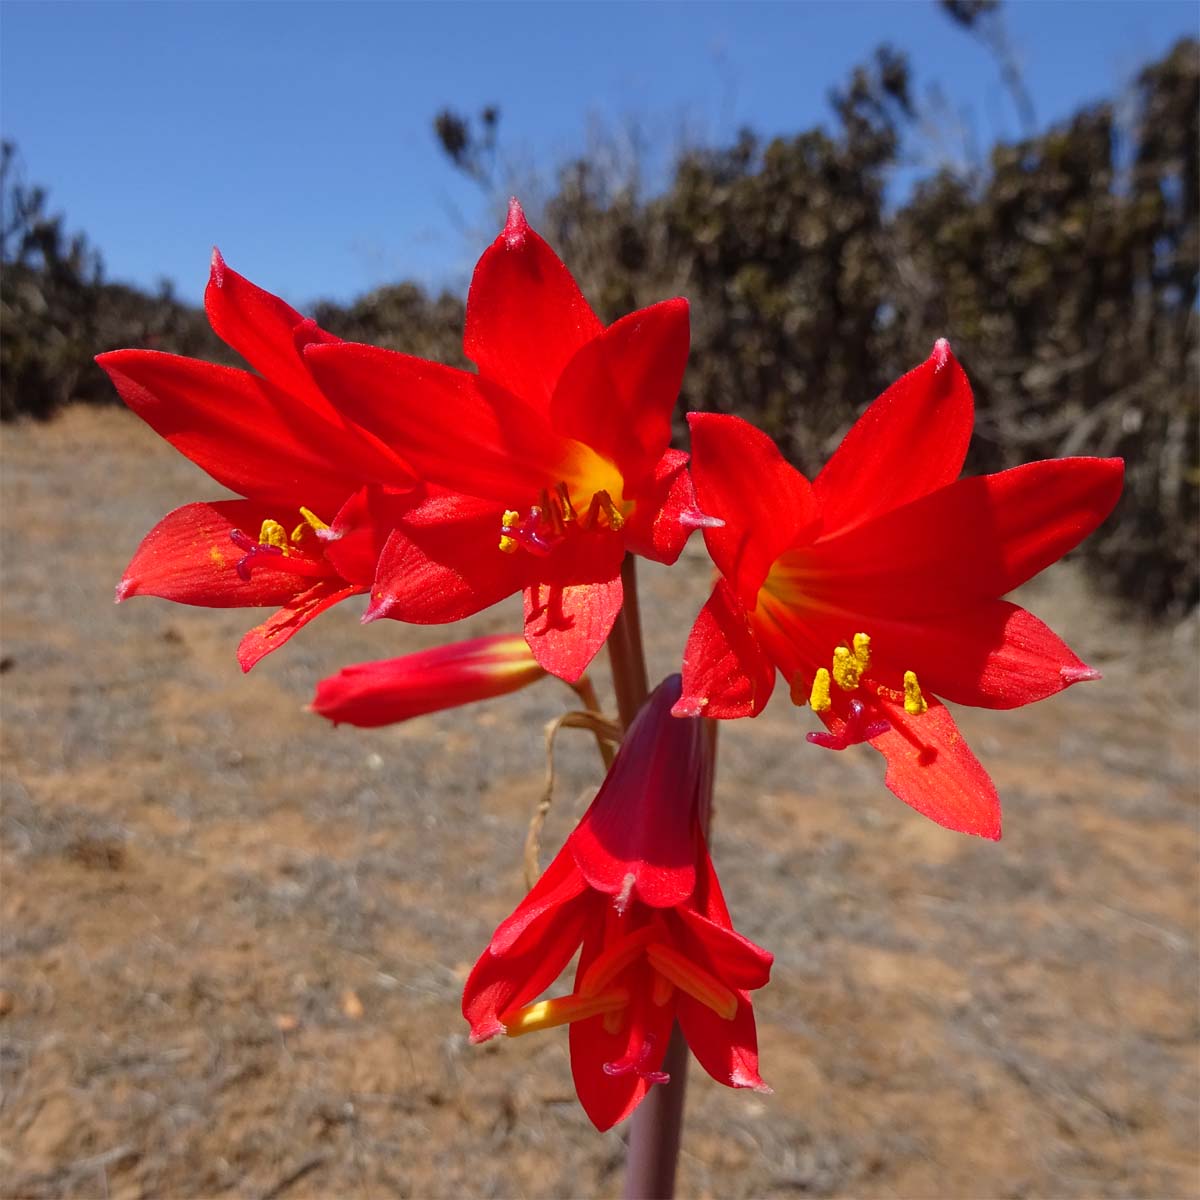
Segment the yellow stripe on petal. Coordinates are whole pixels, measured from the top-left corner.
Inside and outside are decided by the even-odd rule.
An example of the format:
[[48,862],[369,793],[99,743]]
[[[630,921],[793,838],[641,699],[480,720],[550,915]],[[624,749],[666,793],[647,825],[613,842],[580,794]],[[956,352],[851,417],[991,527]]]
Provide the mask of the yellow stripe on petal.
[[581,995],[592,995],[601,991],[639,956],[652,939],[655,931],[653,926],[645,926],[602,953],[591,964],[577,987]]
[[508,1037],[514,1037],[618,1011],[628,1003],[629,993],[624,989],[613,989],[589,996],[574,994],[533,1003],[501,1015],[499,1019]]
[[698,966],[672,947],[656,942],[648,947],[646,953],[651,966],[677,987],[727,1020],[731,1020],[737,1012],[738,999],[735,993],[714,976]]

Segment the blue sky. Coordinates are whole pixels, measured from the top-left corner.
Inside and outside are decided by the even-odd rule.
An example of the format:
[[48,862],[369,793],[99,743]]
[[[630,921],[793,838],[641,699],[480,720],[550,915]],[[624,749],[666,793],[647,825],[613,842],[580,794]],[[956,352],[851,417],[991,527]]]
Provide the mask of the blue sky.
[[[448,165],[430,132],[435,111],[447,105],[466,112],[499,105],[502,154],[524,174],[547,173],[582,148],[596,123],[616,132],[635,119],[654,146],[727,141],[745,124],[766,135],[794,132],[828,119],[827,92],[884,40],[909,54],[918,92],[936,81],[955,109],[967,113],[982,144],[1020,132],[1016,114],[987,52],[927,0],[824,3],[270,3],[124,3],[0,2],[0,130],[20,145],[27,179],[48,186],[53,204],[103,252],[109,277],[148,285],[169,276],[185,298],[199,299],[214,242],[235,268],[300,306],[321,295],[343,299],[399,277],[461,289],[490,231],[492,216],[483,194]],[[1026,0],[1005,5],[1007,26],[1042,126],[1129,84],[1138,67],[1199,27],[1195,0],[1121,2]]]

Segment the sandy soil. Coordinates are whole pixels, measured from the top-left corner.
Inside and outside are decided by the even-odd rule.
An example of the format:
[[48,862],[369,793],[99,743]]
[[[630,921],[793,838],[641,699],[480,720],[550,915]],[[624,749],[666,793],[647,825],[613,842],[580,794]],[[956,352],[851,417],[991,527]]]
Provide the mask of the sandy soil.
[[[191,610],[143,598],[114,608],[111,589],[142,533],[171,506],[220,493],[125,412],[73,410],[51,425],[3,431],[3,837],[0,1194],[15,1197],[609,1196],[619,1190],[624,1134],[595,1135],[572,1096],[564,1035],[469,1047],[457,1002],[468,966],[521,894],[521,845],[542,772],[541,727],[570,697],[554,680],[498,703],[380,731],[332,730],[303,710],[315,680],[344,664],[436,643],[447,633],[384,622],[360,628],[355,603],[327,615],[243,679],[232,650],[256,614]],[[774,1096],[733,1093],[693,1071],[681,1189],[686,1196],[1018,1197],[1198,1196],[1197,716],[1195,628],[1152,631],[1119,620],[1067,565],[1023,597],[1107,677],[1017,713],[963,713],[960,722],[1006,799],[1006,837],[998,846],[945,832],[905,808],[881,787],[881,761],[866,748],[838,756],[803,744],[806,717],[784,705],[723,731],[715,856],[738,927],[778,955],[774,981],[758,998],[763,1070]],[[672,670],[707,580],[698,542],[683,568],[643,576],[655,673]],[[545,845],[556,849],[596,779],[592,748],[581,733],[563,735],[562,780]],[[508,605],[468,623],[472,632],[516,628]]]

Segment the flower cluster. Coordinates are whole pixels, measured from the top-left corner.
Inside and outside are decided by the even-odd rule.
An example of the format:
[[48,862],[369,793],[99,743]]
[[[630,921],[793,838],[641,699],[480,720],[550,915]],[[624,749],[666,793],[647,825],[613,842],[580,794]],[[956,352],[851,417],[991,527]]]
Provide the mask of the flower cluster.
[[[688,302],[668,299],[605,326],[514,199],[504,229],[478,262],[467,301],[464,351],[476,370],[460,370],[392,351],[342,341],[236,273],[215,252],[205,302],[212,329],[253,368],[245,371],[139,349],[98,356],[127,405],[235,497],[188,503],[163,517],[139,545],[117,588],[117,600],[147,594],[198,606],[276,608],[241,640],[237,658],[246,671],[327,608],[358,593],[368,597],[363,619],[448,624],[521,592],[523,633],[478,639],[348,668],[319,684],[312,709],[333,722],[372,727],[515,691],[551,674],[573,685],[594,711],[584,673],[606,641],[630,695],[641,669],[636,615],[623,609],[633,555],[672,565],[699,528],[718,578],[682,649],[682,668],[625,717],[624,741],[596,798],[549,867],[493,937],[467,982],[462,1007],[475,1041],[569,1024],[574,1081],[585,1110],[600,1129],[620,1121],[660,1082],[671,1029],[678,1027],[708,1074],[728,1086],[762,1089],[750,992],[767,984],[772,956],[734,931],[707,849],[714,721],[758,716],[782,677],[792,703],[812,710],[823,725],[807,741],[837,751],[865,742],[885,756],[885,785],[912,808],[950,829],[998,839],[1000,800],[943,701],[996,709],[1021,706],[1098,676],[1035,616],[1002,597],[1083,540],[1110,512],[1121,490],[1122,462],[1089,457],[1034,463],[992,475],[959,479],[974,423],[970,383],[945,341],[869,406],[812,482],[787,463],[769,438],[736,416],[690,414],[690,455],[672,446],[674,416],[689,351]],[[578,953],[573,985],[563,994],[539,1000]]]

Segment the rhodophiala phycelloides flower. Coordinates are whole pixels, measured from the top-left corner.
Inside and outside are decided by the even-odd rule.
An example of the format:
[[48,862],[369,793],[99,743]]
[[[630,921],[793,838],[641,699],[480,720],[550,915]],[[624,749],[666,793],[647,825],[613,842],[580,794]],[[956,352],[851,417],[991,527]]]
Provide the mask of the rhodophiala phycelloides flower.
[[345,420],[320,392],[303,362],[304,345],[337,340],[279,300],[229,269],[215,250],[204,304],[212,329],[260,374],[160,352],[128,349],[97,356],[126,404],[178,450],[243,499],[186,504],[165,516],[143,540],[117,587],[117,600],[143,594],[206,607],[281,606],[273,616],[244,636],[237,653],[245,671],[330,605],[369,588],[395,500],[389,492],[411,488],[414,476],[394,453]]
[[368,615],[421,623],[451,622],[524,590],[526,638],[542,666],[569,682],[577,680],[606,638],[622,605],[621,562],[627,550],[665,563],[675,561],[692,527],[705,520],[694,510],[685,454],[670,449],[671,420],[689,349],[688,302],[673,298],[603,326],[563,264],[529,225],[514,199],[505,228],[476,266],[467,304],[464,350],[479,371],[464,371],[384,349],[346,343],[308,346],[305,357],[324,390],[345,413],[393,447],[436,490],[401,521],[382,554]]
[[[515,911],[498,929],[467,980],[462,1005],[475,1043],[503,1032],[512,1037],[569,1023],[572,1072],[580,1100],[595,1126],[605,1130],[631,1113],[654,1083],[666,1082],[662,1059],[675,1021],[704,1069],[721,1084],[767,1090],[759,1075],[756,1030],[749,992],[767,984],[773,956],[735,932],[709,857],[704,831],[711,785],[712,751],[701,720],[672,718],[669,711],[681,693],[677,674],[660,684],[631,725],[599,793],[561,851]],[[566,995],[538,1001],[580,947],[573,989]]]
[[1089,534],[1111,511],[1121,491],[1123,465],[1119,459],[1077,458],[1036,462],[992,475],[958,479],[973,426],[973,401],[968,381],[945,341],[938,341],[929,360],[897,381],[866,410],[812,484],[785,461],[767,436],[735,417],[692,414],[692,471],[700,506],[725,523],[704,533],[721,578],[692,630],[684,655],[683,694],[675,713],[720,718],[755,716],[765,707],[780,671],[796,704],[812,706],[829,730],[808,740],[837,750],[866,740],[887,759],[886,785],[905,802],[944,826],[993,838],[1000,837],[1000,804],[991,780],[966,745],[939,697],[967,705],[1003,709],[1038,701],[1080,681],[1098,678],[1049,628],[1021,607],[998,598],[1050,565]]
[[375,727],[404,721],[413,717],[511,693],[545,676],[522,635],[511,634],[482,637],[428,649],[393,659],[350,665],[318,683],[312,710],[333,722],[365,727]]

